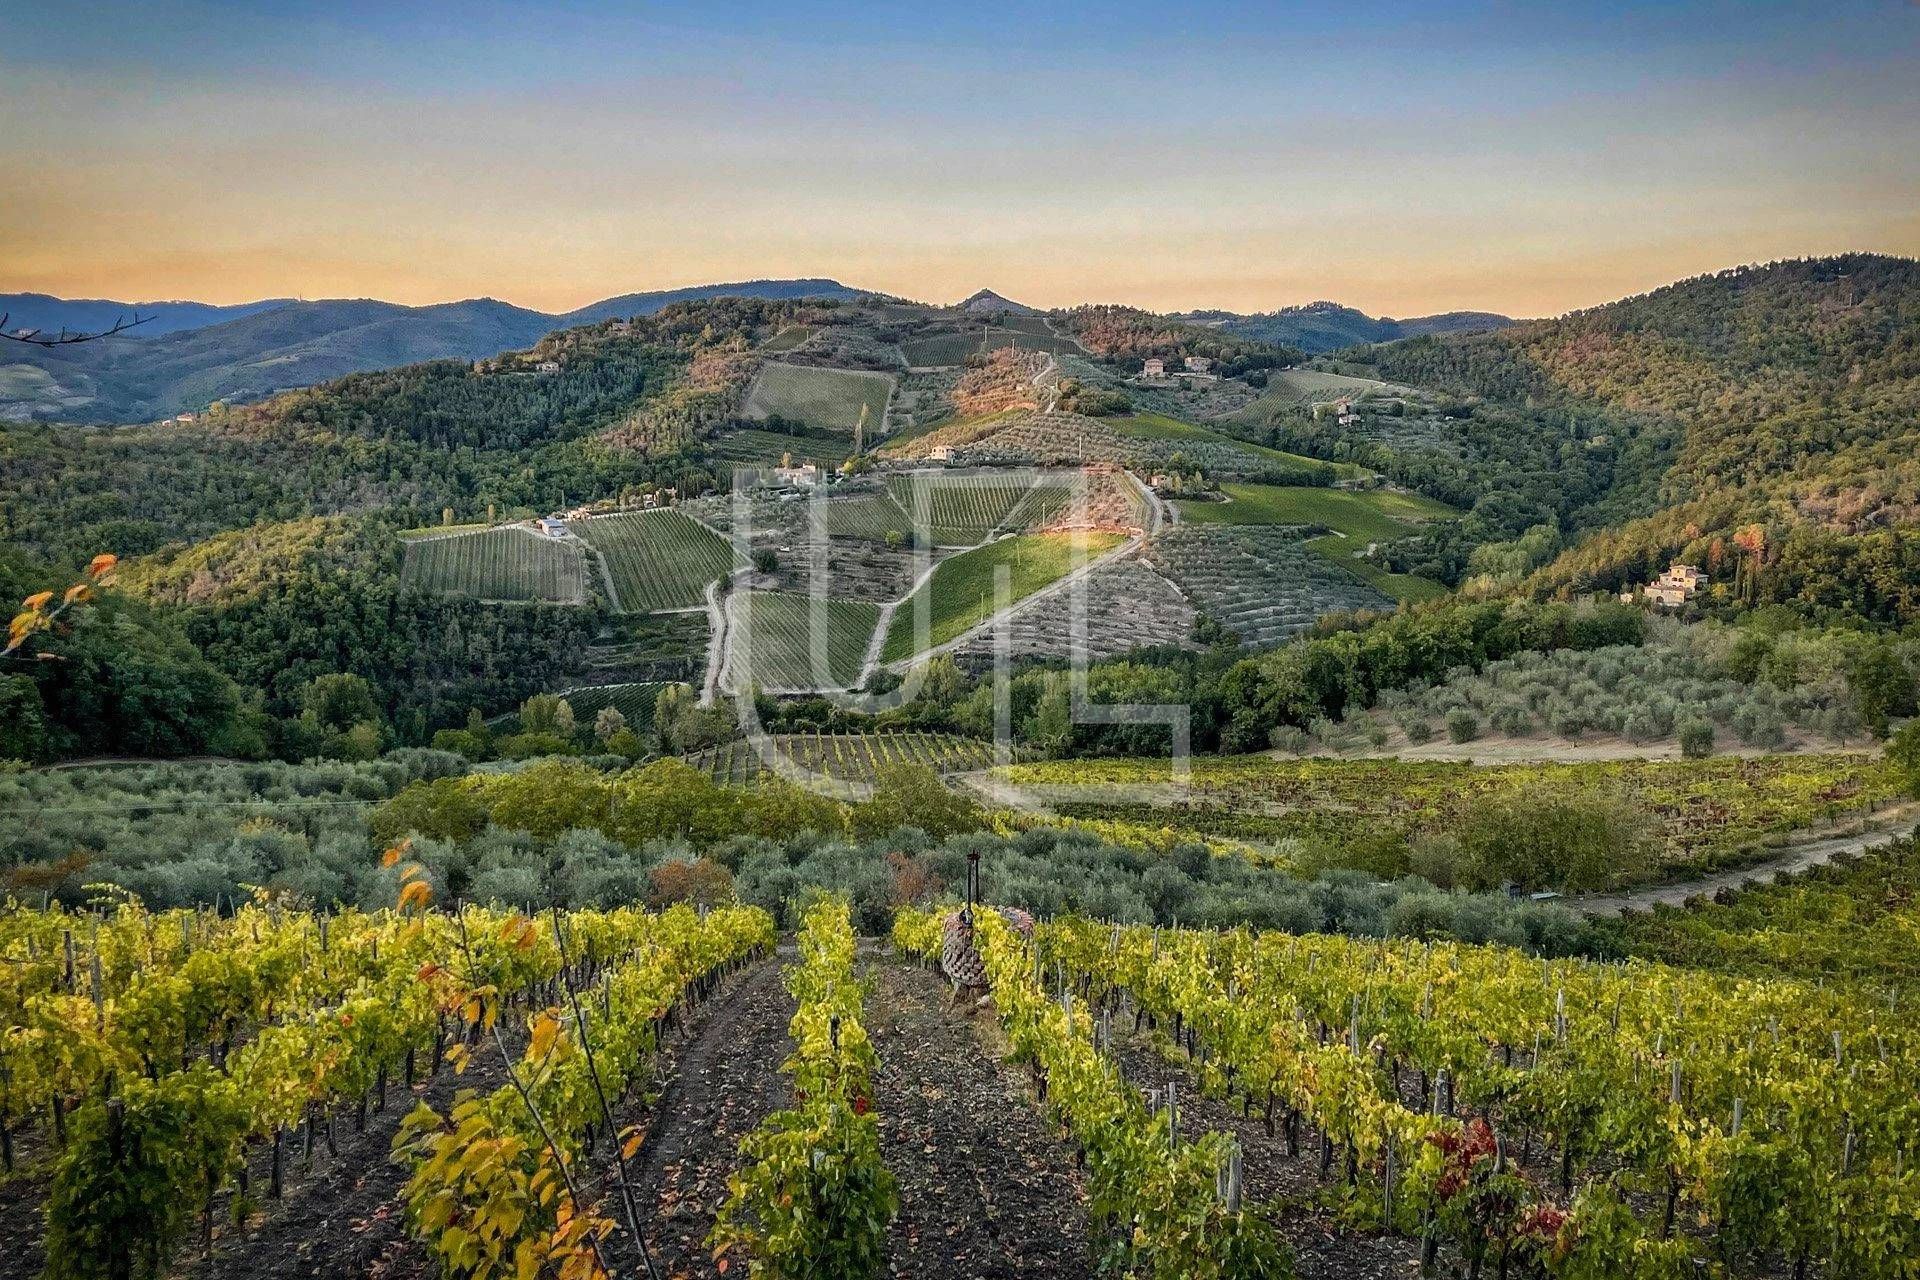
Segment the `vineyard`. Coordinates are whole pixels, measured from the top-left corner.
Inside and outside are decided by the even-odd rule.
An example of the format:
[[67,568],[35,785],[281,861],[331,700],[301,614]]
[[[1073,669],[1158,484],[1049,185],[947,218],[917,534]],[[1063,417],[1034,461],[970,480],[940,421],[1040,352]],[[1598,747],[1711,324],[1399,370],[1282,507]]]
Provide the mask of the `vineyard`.
[[698,522],[675,510],[659,510],[594,518],[570,524],[569,529],[603,557],[621,610],[641,612],[699,607],[703,601],[705,587],[744,563],[731,545]]
[[251,904],[224,918],[199,909],[153,915],[129,905],[104,918],[13,909],[0,919],[0,1016],[5,1025],[6,1109],[0,1122],[10,1172],[21,1122],[45,1127],[53,1152],[43,1199],[50,1276],[126,1276],[165,1271],[198,1221],[201,1249],[212,1244],[217,1201],[271,1207],[297,1190],[317,1159],[338,1158],[337,1119],[351,1114],[357,1132],[401,1090],[486,1060],[508,1078],[489,1098],[464,1097],[446,1117],[422,1102],[402,1123],[395,1151],[411,1165],[406,1222],[428,1252],[450,1267],[532,1271],[542,1259],[589,1254],[599,1223],[568,1172],[642,1081],[668,1016],[726,970],[773,945],[772,920],[756,909],[577,912],[545,921],[468,906],[451,915],[425,909],[431,882],[418,863],[392,866],[401,909],[321,915]]
[[1666,761],[1631,760],[1483,766],[1441,761],[1282,759],[1260,756],[1195,758],[1185,789],[1173,788],[1168,761],[1148,759],[1071,760],[1010,766],[997,773],[1069,815],[1164,823],[1177,812],[1179,825],[1249,840],[1353,846],[1374,839],[1447,831],[1474,802],[1511,800],[1531,794],[1616,795],[1650,824],[1651,864],[1642,875],[1673,877],[1750,858],[1766,844],[1801,828],[1863,814],[1890,803],[1901,793],[1899,772],[1879,759],[1854,754]]
[[577,604],[584,601],[585,577],[580,549],[561,540],[542,537],[522,527],[505,527],[470,533],[405,539],[402,569],[402,585],[437,594],[488,600],[542,601]]
[[774,416],[815,427],[851,434],[864,418],[868,435],[877,436],[882,429],[893,388],[893,377],[879,373],[774,362],[764,365],[749,391],[743,413],[748,419],[764,419]]
[[1232,631],[1245,645],[1273,645],[1308,628],[1326,613],[1357,609],[1391,609],[1393,602],[1388,596],[1311,551],[1297,529],[1283,526],[1235,528],[1201,524],[1181,524],[1167,530],[1148,544],[1146,556],[1153,565],[1186,592],[1196,606]]
[[973,465],[1084,465],[1110,462],[1144,472],[1196,468],[1215,475],[1253,475],[1275,471],[1309,471],[1334,476],[1333,465],[1229,438],[1201,427],[1158,418],[1094,418],[1072,413],[1017,412],[945,425],[883,449],[886,456],[927,459],[943,448],[954,463]]
[[[1069,918],[1043,925],[1031,946],[989,912],[980,929],[1001,1019],[1043,1096],[1085,1147],[1090,1181],[1123,1205],[1142,1193],[1141,1177],[1192,1188],[1176,1201],[1118,1217],[1157,1265],[1179,1257],[1177,1274],[1245,1274],[1290,1213],[1285,1202],[1242,1199],[1241,1186],[1263,1176],[1241,1149],[1312,1168],[1347,1224],[1417,1244],[1422,1269],[1450,1260],[1470,1274],[1669,1278],[1703,1274],[1807,1274],[1909,1280],[1920,1252],[1913,1146],[1920,1108],[1909,1085],[1920,1053],[1912,1017],[1878,996],[1782,980],[1750,982],[1655,966],[1536,960],[1503,948],[1113,926]],[[1209,1093],[1238,1099],[1237,1110],[1189,1102],[1231,1127],[1185,1139],[1179,1095],[1157,1089],[1152,1112],[1123,1078],[1128,1021]],[[938,918],[901,913],[893,939],[908,954],[938,955]],[[1211,1231],[1153,1234],[1199,1215],[1218,1216]]]
[[763,751],[786,765],[857,788],[871,785],[879,769],[893,764],[919,764],[943,773],[983,769],[995,763],[992,742],[944,733],[890,732],[860,734],[764,734],[758,741],[738,740],[689,756],[689,763],[723,784],[746,785],[770,769]]
[[1910,990],[1920,978],[1920,950],[1913,941],[1920,933],[1920,843],[1911,837],[1870,852],[1830,863],[1765,885],[1755,885],[1682,909],[1660,907],[1649,914],[1631,915],[1616,924],[1623,950],[1669,963],[1755,976],[1786,974],[1811,980],[1837,978]]
[[1004,565],[1009,570],[1010,602],[1022,600],[1124,542],[1120,535],[1095,533],[1025,535],[1004,539],[941,561],[931,578],[897,608],[880,654],[884,662],[901,660],[951,640],[996,612],[997,570]]
[[[729,678],[736,686],[750,684],[766,689],[845,688],[857,682],[880,610],[876,605],[861,601],[761,591],[739,592],[730,603],[734,618],[730,646],[730,663],[746,657],[748,669],[744,673],[730,667]],[[815,659],[814,646],[816,605],[822,622],[820,662]]]
[[829,536],[885,541],[890,533],[906,539],[917,529],[925,542],[944,547],[974,547],[998,532],[1028,530],[1055,520],[1071,509],[1084,480],[1090,481],[1096,493],[1112,485],[1107,477],[1074,472],[1003,471],[975,474],[934,471],[889,476],[884,491],[833,499],[826,508]]

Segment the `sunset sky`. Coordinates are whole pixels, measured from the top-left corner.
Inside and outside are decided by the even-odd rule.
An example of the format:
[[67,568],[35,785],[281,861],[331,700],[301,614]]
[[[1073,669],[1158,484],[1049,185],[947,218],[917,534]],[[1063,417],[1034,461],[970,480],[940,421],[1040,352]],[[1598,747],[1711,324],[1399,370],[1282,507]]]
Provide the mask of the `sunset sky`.
[[483,295],[554,311],[626,291],[744,278],[813,275],[937,302],[986,286],[1043,307],[1091,300],[1260,311],[1326,297],[1392,316],[1462,308],[1549,315],[1736,263],[1855,249],[1920,255],[1920,3],[1097,5],[459,3],[74,3],[0,8],[0,289],[125,299],[374,296],[414,304]]

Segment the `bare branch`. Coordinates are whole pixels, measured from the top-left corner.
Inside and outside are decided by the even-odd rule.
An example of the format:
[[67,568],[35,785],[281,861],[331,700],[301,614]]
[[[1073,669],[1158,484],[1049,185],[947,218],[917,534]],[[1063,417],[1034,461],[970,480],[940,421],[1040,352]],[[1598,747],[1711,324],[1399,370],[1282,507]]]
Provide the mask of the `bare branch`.
[[120,317],[110,329],[95,333],[71,333],[63,327],[57,335],[50,335],[36,329],[13,332],[6,329],[9,313],[0,313],[0,337],[10,341],[50,348],[94,341],[115,335],[153,320],[153,316],[139,317],[136,311],[133,320]]

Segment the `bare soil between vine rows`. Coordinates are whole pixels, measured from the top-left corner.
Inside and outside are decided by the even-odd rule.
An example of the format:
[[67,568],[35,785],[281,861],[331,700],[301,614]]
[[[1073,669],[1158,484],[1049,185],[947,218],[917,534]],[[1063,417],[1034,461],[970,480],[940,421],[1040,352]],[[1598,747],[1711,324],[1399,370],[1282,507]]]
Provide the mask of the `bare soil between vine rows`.
[[898,1181],[901,1210],[890,1231],[889,1274],[902,1280],[1003,1280],[1014,1277],[1070,1278],[1092,1276],[1084,1193],[1071,1149],[1041,1117],[1021,1076],[1001,1061],[1007,1051],[992,1010],[952,1009],[950,987],[929,971],[891,962],[874,962],[866,970],[874,988],[866,1006],[867,1029],[881,1061],[872,1099],[881,1124],[883,1160]]

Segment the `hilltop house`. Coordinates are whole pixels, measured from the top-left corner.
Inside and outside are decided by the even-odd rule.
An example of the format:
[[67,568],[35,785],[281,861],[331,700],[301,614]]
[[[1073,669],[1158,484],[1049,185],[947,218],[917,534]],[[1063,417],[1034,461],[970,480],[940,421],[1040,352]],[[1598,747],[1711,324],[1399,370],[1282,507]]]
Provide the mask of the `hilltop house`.
[[541,518],[536,521],[536,527],[539,533],[549,538],[562,539],[570,535],[565,520],[557,517],[550,516]]
[[1144,360],[1141,374],[1141,378],[1160,378],[1165,376],[1165,364],[1162,358],[1149,358]]
[[1191,373],[1205,374],[1209,371],[1213,362],[1211,358],[1196,356],[1186,356],[1184,360],[1184,368]]
[[536,366],[536,371],[541,374],[556,374],[560,372],[561,366],[559,362],[554,360],[542,360]]
[[[1668,608],[1678,608],[1696,596],[1709,579],[1707,574],[1696,566],[1676,563],[1642,590],[1639,595],[1657,606]],[[1631,602],[1635,597],[1635,592],[1630,590],[1621,594],[1621,602]]]
[[626,335],[632,333],[632,321],[624,319],[613,321],[611,328],[611,333],[617,335]]
[[1342,399],[1336,403],[1337,424],[1342,427],[1349,427],[1359,423],[1359,415],[1353,410],[1350,400]]

